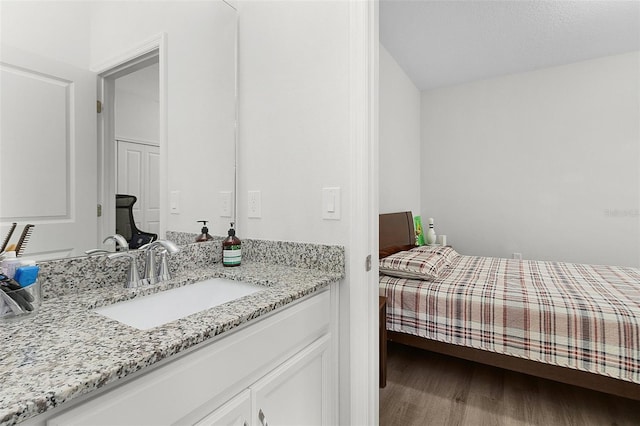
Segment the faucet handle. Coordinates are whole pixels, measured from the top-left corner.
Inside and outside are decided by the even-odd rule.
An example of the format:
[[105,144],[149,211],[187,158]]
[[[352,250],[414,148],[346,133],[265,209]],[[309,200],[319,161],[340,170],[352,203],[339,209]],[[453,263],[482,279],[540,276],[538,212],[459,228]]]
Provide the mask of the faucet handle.
[[111,240],[115,241],[116,245],[116,251],[128,251],[129,249],[129,245],[126,239],[121,235],[116,233],[116,234],[106,237],[103,241],[103,243],[107,243],[106,242]]
[[112,253],[111,251],[103,249],[90,249],[85,251],[85,254],[89,257],[98,255],[102,255]]
[[107,259],[115,259],[123,257],[129,258],[130,264],[127,276],[127,281],[124,288],[136,288],[140,286],[144,283],[139,276],[136,260],[136,256],[128,252],[118,252],[107,255]]
[[171,279],[171,276],[168,263],[168,252],[165,248],[165,250],[160,251],[160,265],[158,269],[158,281],[166,281]]
[[169,240],[155,240],[157,241],[150,242],[138,248],[145,251],[161,247],[165,250],[170,254],[174,254],[180,251],[180,248],[176,244]]

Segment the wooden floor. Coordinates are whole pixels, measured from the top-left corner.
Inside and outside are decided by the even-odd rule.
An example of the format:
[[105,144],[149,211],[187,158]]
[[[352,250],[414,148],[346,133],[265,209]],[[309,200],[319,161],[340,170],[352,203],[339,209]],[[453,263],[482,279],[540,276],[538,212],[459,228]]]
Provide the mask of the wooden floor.
[[397,344],[390,343],[388,349],[388,371],[386,388],[380,389],[380,426],[477,425],[542,425],[546,426],[565,425],[640,425],[640,402],[504,370]]

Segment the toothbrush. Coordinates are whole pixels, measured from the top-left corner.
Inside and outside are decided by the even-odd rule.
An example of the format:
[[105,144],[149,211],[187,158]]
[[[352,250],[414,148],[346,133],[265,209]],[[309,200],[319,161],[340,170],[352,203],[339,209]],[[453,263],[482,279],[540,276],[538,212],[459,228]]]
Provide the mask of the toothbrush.
[[27,224],[24,229],[21,235],[15,250],[16,252],[16,257],[20,257],[23,253],[29,240],[31,234],[34,226],[33,224]]
[[0,248],[0,252],[4,252],[7,247],[7,245],[16,228],[17,224],[16,222],[12,223],[11,227],[8,232]]

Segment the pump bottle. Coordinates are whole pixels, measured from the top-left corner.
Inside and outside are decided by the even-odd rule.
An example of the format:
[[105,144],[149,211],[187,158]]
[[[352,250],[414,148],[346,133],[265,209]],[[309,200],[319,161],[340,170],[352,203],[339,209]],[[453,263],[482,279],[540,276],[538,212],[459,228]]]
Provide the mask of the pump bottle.
[[239,266],[241,263],[241,241],[235,235],[234,223],[232,221],[231,226],[228,232],[228,237],[224,240],[222,244],[223,252],[223,266]]
[[196,222],[203,223],[203,226],[201,230],[201,234],[197,236],[195,242],[203,242],[213,240],[213,238],[208,232],[208,228],[206,227],[207,221],[203,220],[199,221]]

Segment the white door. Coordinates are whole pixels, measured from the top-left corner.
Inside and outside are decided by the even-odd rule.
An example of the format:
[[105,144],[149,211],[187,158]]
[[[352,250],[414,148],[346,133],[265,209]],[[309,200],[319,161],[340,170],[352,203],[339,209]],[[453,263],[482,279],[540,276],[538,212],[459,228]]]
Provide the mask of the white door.
[[159,146],[128,141],[117,140],[117,194],[135,195],[137,199],[133,212],[136,225],[142,231],[159,234],[160,204],[159,172],[160,158],[160,151]]
[[302,425],[309,426],[329,424],[330,415],[329,392],[331,380],[329,370],[329,334],[321,338],[297,354],[263,378],[251,386],[253,397],[253,424],[263,426],[271,425],[286,426],[297,426]]
[[[97,196],[96,75],[86,70],[4,45],[0,48],[0,229],[3,239],[12,222],[17,222],[19,232],[27,222],[35,225],[31,238],[23,255],[34,259],[81,255],[87,250],[99,246],[97,231]],[[17,239],[15,232],[11,241],[15,243]]]

